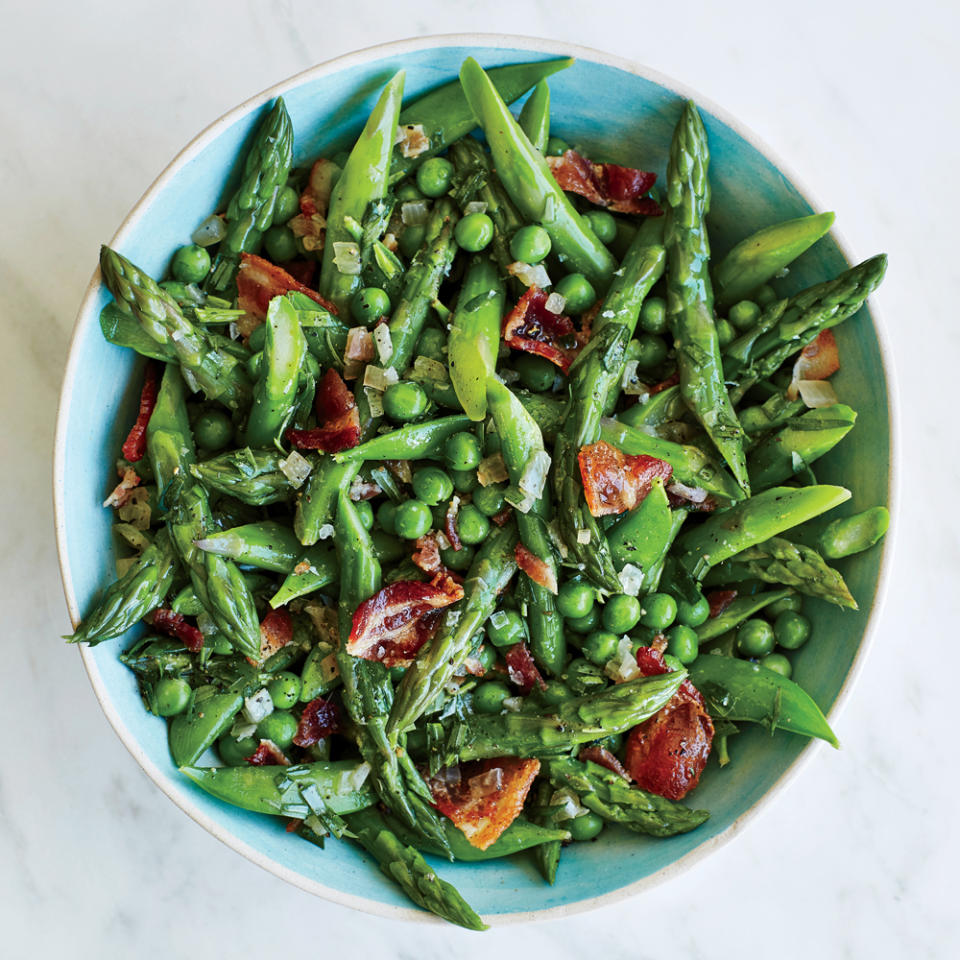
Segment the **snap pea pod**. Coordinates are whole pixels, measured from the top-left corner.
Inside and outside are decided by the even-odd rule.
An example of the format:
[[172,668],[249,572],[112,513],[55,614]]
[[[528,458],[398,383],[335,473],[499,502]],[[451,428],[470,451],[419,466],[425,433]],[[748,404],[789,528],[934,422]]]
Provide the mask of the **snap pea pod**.
[[757,406],[741,409],[740,413],[747,436],[745,444],[748,450],[760,440],[764,434],[779,427],[785,426],[788,422],[807,409],[802,399],[790,400],[786,393],[776,393],[769,397],[764,403]]
[[396,744],[407,730],[411,729],[422,714],[442,693],[446,684],[471,653],[473,638],[496,608],[497,598],[506,587],[516,570],[514,551],[517,535],[512,523],[493,531],[472,561],[464,586],[464,599],[446,610],[439,630],[431,641],[422,647],[413,663],[407,670],[398,688],[388,727],[389,736]]
[[606,820],[619,824],[632,831],[658,837],[668,837],[694,830],[709,818],[709,811],[691,809],[682,804],[632,786],[618,774],[592,762],[583,763],[571,758],[560,758],[547,761],[546,765],[551,782],[558,788],[567,788],[577,794],[582,804]]
[[701,488],[712,494],[731,501],[742,499],[743,495],[739,486],[716,459],[693,444],[680,444],[651,435],[642,430],[613,419],[606,419],[601,422],[600,439],[630,455],[646,455],[665,461],[673,467],[673,475],[675,479],[687,485]]
[[690,669],[690,679],[702,695],[711,716],[736,721],[751,721],[765,724],[773,731],[779,729],[824,740],[835,747],[839,746],[837,739],[816,703],[800,686],[782,675],[753,662],[715,654],[707,654],[697,658]]
[[645,570],[642,589],[644,593],[657,591],[665,569],[669,552],[690,512],[683,509],[677,509],[672,511],[670,528],[660,554]]
[[818,544],[823,555],[830,559],[840,559],[870,548],[882,539],[889,526],[890,515],[886,507],[876,506],[853,516],[841,518],[830,523],[820,535]]
[[189,322],[174,299],[143,271],[116,251],[103,245],[100,256],[101,277],[114,298],[118,309],[135,318],[145,333],[159,344],[169,345],[184,374],[210,399],[217,399],[233,410],[245,408],[249,398],[250,386],[243,366],[237,357],[216,348],[205,330]]
[[836,404],[810,410],[767,437],[751,449],[748,458],[748,466],[754,490],[761,490],[787,479],[831,450],[854,426],[858,414],[845,404]]
[[749,296],[752,291],[773,278],[829,231],[835,219],[834,213],[826,212],[784,221],[764,228],[742,240],[713,268],[712,273],[718,307],[727,307]]
[[714,567],[703,582],[707,585],[759,580],[763,582],[785,584],[804,594],[816,597],[849,609],[859,609],[840,573],[828,565],[814,549],[775,536],[738,552],[734,558]]
[[228,557],[236,562],[279,573],[288,573],[292,571],[302,550],[302,546],[293,531],[286,525],[276,521],[261,521],[210,533],[194,543],[203,552]]
[[376,802],[376,796],[366,783],[366,766],[357,760],[321,761],[287,767],[253,766],[211,767],[181,766],[180,771],[207,793],[221,800],[250,811],[304,820],[311,813],[299,796],[282,794],[277,783],[285,778],[316,788],[329,809],[338,814],[348,814],[370,806]]
[[276,441],[294,414],[301,368],[306,350],[306,344],[295,309],[285,297],[275,297],[269,304],[266,319],[266,336],[261,371],[253,390],[253,399],[246,430],[246,443],[253,447],[265,447]]
[[705,220],[710,204],[710,188],[708,177],[709,151],[705,129],[695,105],[688,100],[673,136],[667,173],[667,200],[664,241],[668,256],[667,314],[676,339],[681,395],[718,450],[746,495],[750,492],[743,446],[743,432],[727,394],[717,332],[713,314],[713,294],[709,271],[710,247]]
[[374,807],[346,816],[349,828],[360,845],[377,860],[384,874],[399,885],[410,899],[425,909],[451,922],[471,930],[483,930],[488,927],[463,899],[453,886],[439,878],[415,847],[406,845],[386,826],[382,817]]
[[294,515],[293,528],[302,545],[311,546],[318,541],[321,529],[332,522],[335,514],[338,495],[341,491],[348,490],[361,465],[359,461],[352,463],[337,463],[330,457],[324,456],[312,471],[302,491],[298,496]]
[[[887,265],[887,256],[881,254],[860,263],[831,280],[813,286],[790,298],[781,317],[775,327],[755,340],[747,357],[738,368],[727,369],[727,375],[739,383],[730,392],[731,403],[737,404],[754,384],[769,377],[791,356],[813,341],[824,330],[834,327],[857,312],[869,296],[881,284]],[[737,348],[737,340],[730,347],[731,352]]]
[[788,529],[813,518],[850,499],[850,491],[839,486],[815,485],[803,488],[774,487],[711,517],[683,537],[680,543],[684,565],[699,579],[712,567]]
[[169,745],[172,758],[176,766],[181,767],[193,765],[206,749],[213,745],[216,739],[227,730],[243,704],[243,694],[238,692],[216,693],[211,686],[197,691],[188,709],[173,718],[169,731]]
[[[556,876],[562,851],[562,841],[554,840],[536,846],[533,851],[536,864],[546,882],[552,886],[555,882]],[[537,805],[542,810],[548,808],[553,789],[548,780],[544,778],[538,781],[537,792]],[[543,827],[547,827],[549,820],[547,814],[533,814],[536,823]]]
[[332,644],[321,639],[308,653],[301,671],[301,686],[300,701],[306,703],[320,696],[324,696],[342,684],[336,660],[336,647]]
[[457,248],[453,233],[458,216],[455,206],[449,198],[441,198],[435,204],[427,222],[424,246],[416,254],[406,273],[402,295],[391,316],[388,326],[391,338],[392,351],[388,364],[402,374],[413,359],[413,352],[422,332],[431,306],[436,300],[441,282],[450,270]]
[[618,421],[631,427],[656,429],[665,423],[683,419],[688,412],[680,393],[680,385],[674,385],[656,393],[642,403],[637,403],[617,415]]
[[269,601],[271,608],[282,607],[292,600],[306,595],[337,581],[339,577],[339,568],[334,551],[322,545],[314,546],[303,552],[298,543],[299,552],[295,562],[283,583]]
[[[358,240],[353,226],[362,224],[371,204],[383,199],[386,193],[406,71],[399,71],[385,87],[355,144],[331,193],[321,268],[319,290],[337,307],[339,315],[347,316],[351,298],[360,285]],[[341,272],[342,255],[350,247],[356,247],[357,272]]]
[[[511,480],[512,490],[528,501],[526,511],[517,508],[515,515],[521,542],[526,549],[545,565],[545,579],[554,583],[553,589],[528,576],[526,586],[530,599],[526,617],[533,655],[538,664],[555,677],[560,674],[567,660],[567,651],[562,617],[556,609],[554,597],[558,575],[557,561],[546,525],[551,512],[546,476],[549,464],[538,424],[507,387],[494,378],[489,378],[486,385],[489,411],[497,430],[501,445],[501,452]],[[528,465],[533,465],[538,458],[541,466],[541,494],[534,499],[523,488]]]
[[95,607],[81,622],[73,634],[67,638],[71,643],[86,643],[91,646],[121,635],[145,616],[162,604],[173,583],[177,569],[176,552],[166,530],[161,530],[137,560],[123,576],[109,586]]
[[534,757],[549,757],[568,752],[577,745],[625,732],[652,716],[670,700],[686,676],[685,669],[670,673],[635,679],[562,703],[551,712],[542,714],[510,713],[499,715],[472,714],[452,723],[445,743],[441,747],[440,766],[469,760],[507,756]]
[[[415,157],[407,158],[395,154],[390,175],[390,182],[394,183],[404,177],[421,162],[461,140],[476,127],[476,120],[458,79],[437,88],[418,98],[403,109],[399,119],[400,126],[421,124],[424,134],[430,141],[429,148]],[[506,103],[511,103],[549,76],[568,67],[574,62],[571,57],[490,68],[487,74]]]
[[523,389],[513,389],[513,394],[520,402],[537,423],[546,443],[554,443],[561,428],[565,414],[565,404],[560,400],[546,394],[533,392]]
[[497,270],[489,257],[480,254],[472,258],[463,280],[457,306],[452,318],[449,336],[447,357],[450,379],[465,412],[471,420],[483,420],[487,409],[487,379],[495,373],[500,337],[500,326],[504,312],[505,290]]
[[282,98],[278,98],[258,129],[244,161],[240,185],[228,203],[226,213],[226,234],[220,246],[217,259],[209,279],[210,289],[222,293],[232,288],[242,253],[256,253],[260,248],[263,235],[272,225],[278,197],[286,183],[292,161],[293,127]]
[[426,422],[410,424],[380,435],[357,446],[333,455],[333,461],[341,464],[371,460],[413,460],[427,458],[437,459],[442,457],[444,440],[454,434],[470,428],[471,422],[467,416],[449,416]]
[[606,532],[612,556],[618,569],[629,563],[645,572],[654,566],[665,552],[673,529],[673,515],[662,478],[656,478],[649,493],[638,506],[618,519]]
[[546,81],[542,80],[535,87],[521,109],[518,121],[520,127],[532,145],[542,154],[546,153],[550,130],[550,92]]
[[584,274],[599,289],[605,289],[616,267],[615,260],[577,211],[557,183],[545,161],[520,128],[487,75],[474,58],[467,58],[461,67],[460,77],[465,95],[487,139],[499,180],[524,217],[531,223],[539,223],[551,237],[553,252],[562,258],[567,268]]
[[794,593],[793,589],[787,588],[735,599],[722,613],[709,619],[695,629],[700,643],[714,639],[733,629],[769,605]]
[[210,490],[225,494],[252,506],[263,506],[286,501],[293,493],[289,479],[282,471],[280,465],[287,457],[283,452],[275,449],[253,449],[248,447],[225,452],[203,462],[190,464],[189,469],[191,474]]

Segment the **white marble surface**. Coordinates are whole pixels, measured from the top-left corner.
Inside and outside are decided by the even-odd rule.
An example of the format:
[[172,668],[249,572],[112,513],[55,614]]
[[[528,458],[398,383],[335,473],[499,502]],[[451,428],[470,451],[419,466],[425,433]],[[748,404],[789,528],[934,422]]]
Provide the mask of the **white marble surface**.
[[[457,956],[650,957],[955,957],[960,952],[955,897],[957,761],[955,743],[957,575],[960,571],[956,406],[958,354],[957,290],[958,16],[955,3],[869,4],[815,0],[799,5],[691,0],[679,5],[550,3],[330,2],[37,2],[5,5],[0,40],[0,278],[3,547],[2,761],[0,774],[0,955],[11,957],[230,957],[309,954],[424,958]],[[392,923],[318,901],[251,865],[195,826],[145,778],[100,714],[77,655],[57,639],[68,627],[54,548],[49,480],[56,397],[73,319],[99,248],[155,175],[187,140],[221,112],[277,80],[349,49],[411,34],[499,30],[573,40],[640,60],[703,91],[759,132],[839,215],[840,226],[857,257],[887,249],[891,271],[875,303],[888,325],[900,382],[903,492],[891,596],[854,698],[836,722],[843,752],[820,751],[795,784],[743,835],[686,874],[630,902],[568,919],[493,931],[479,939],[445,927]]]

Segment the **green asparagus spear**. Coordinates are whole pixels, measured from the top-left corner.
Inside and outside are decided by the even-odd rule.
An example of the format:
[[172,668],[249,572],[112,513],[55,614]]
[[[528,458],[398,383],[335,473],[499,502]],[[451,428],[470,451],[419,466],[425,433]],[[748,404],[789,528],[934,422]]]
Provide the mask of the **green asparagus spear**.
[[[555,881],[562,849],[562,843],[558,839],[541,844],[534,848],[534,855],[537,866],[547,883],[553,885]],[[536,801],[541,811],[548,807],[553,789],[548,779],[538,779]],[[544,828],[548,827],[552,821],[546,813],[533,814],[534,821]]]
[[283,583],[269,601],[271,608],[283,606],[292,600],[320,589],[336,581],[339,577],[339,566],[334,552],[321,544],[310,548],[306,552],[300,553]]
[[549,140],[550,122],[550,94],[548,84],[543,80],[537,84],[524,104],[519,117],[519,125],[531,143],[541,154],[545,154]]
[[200,550],[232,559],[237,562],[280,573],[288,573],[292,571],[302,550],[302,546],[292,530],[285,524],[275,521],[260,521],[255,523],[234,527],[226,530],[212,532],[194,543]]
[[228,495],[253,506],[262,506],[282,502],[290,498],[294,491],[287,476],[282,471],[281,464],[287,457],[282,451],[271,449],[256,450],[246,447],[222,453],[208,460],[188,466],[190,471],[208,490]]
[[890,515],[886,507],[876,506],[853,516],[832,521],[821,534],[818,542],[820,549],[824,556],[830,559],[840,559],[868,549],[881,540],[886,533],[889,526]]
[[298,496],[294,518],[293,528],[301,543],[308,547],[318,542],[322,528],[332,523],[335,514],[338,495],[341,491],[348,491],[359,470],[360,462],[339,464],[329,457],[323,457],[318,466],[313,469],[303,489]]

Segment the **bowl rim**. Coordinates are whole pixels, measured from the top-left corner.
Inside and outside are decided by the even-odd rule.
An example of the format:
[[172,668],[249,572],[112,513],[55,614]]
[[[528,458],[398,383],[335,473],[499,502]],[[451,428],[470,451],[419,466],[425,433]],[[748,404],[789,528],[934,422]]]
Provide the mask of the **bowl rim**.
[[[188,142],[159,174],[128,213],[110,241],[114,248],[122,244],[145,210],[179,170],[235,120],[303,83],[375,60],[435,48],[458,47],[505,48],[586,60],[640,76],[704,107],[775,165],[814,211],[824,209],[800,177],[761,137],[722,107],[684,83],[635,61],[579,44],[522,35],[494,33],[450,33],[400,39],[357,49],[314,65],[251,96],[213,121]],[[150,780],[199,826],[258,866],[305,891],[335,903],[391,919],[443,922],[428,912],[412,907],[387,904],[322,884],[300,874],[244,842],[216,820],[201,811],[175,781],[150,760],[113,705],[90,649],[80,646],[79,653],[93,690],[111,727]],[[486,922],[497,926],[574,915],[624,900],[680,874],[735,837],[785,789],[825,744],[811,739],[771,787],[727,828],[656,872],[605,894],[551,907],[483,916]],[[887,502],[893,522],[884,541],[873,600],[856,654],[835,700],[826,714],[835,720],[846,705],[852,689],[861,672],[887,597],[900,496],[900,434],[898,389],[887,331],[872,302],[869,307],[885,378],[890,454]],[[77,345],[92,321],[92,306],[100,285],[100,272],[96,267],[82,299],[71,336],[58,405],[53,458],[53,505],[58,561],[68,610],[74,629],[81,618],[67,558],[65,510],[65,471],[68,415],[79,364]],[[829,231],[843,257],[853,264],[848,244],[835,227]]]

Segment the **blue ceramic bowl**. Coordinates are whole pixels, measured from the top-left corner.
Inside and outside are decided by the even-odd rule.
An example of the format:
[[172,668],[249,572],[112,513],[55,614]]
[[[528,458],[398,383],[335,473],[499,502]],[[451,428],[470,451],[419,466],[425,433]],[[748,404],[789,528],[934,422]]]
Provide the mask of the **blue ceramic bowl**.
[[[669,142],[683,99],[691,96],[701,108],[710,139],[712,192],[711,237],[717,256],[755,228],[812,211],[815,207],[757,139],[699,95],[635,65],[585,48],[510,36],[451,36],[398,42],[343,56],[282,83],[233,110],[198,136],[168,167],[127,218],[110,244],[154,275],[163,274],[172,253],[217,204],[241,148],[268,102],[282,93],[296,128],[296,162],[303,164],[336,144],[338,149],[358,132],[384,82],[400,67],[407,70],[406,92],[409,97],[456,77],[463,58],[472,56],[485,66],[570,55],[578,62],[550,79],[555,133],[593,154],[663,173]],[[666,840],[647,839],[608,829],[597,842],[566,849],[555,886],[547,886],[526,856],[480,864],[435,864],[478,911],[494,922],[573,912],[627,896],[691,863],[730,836],[818,747],[799,737],[752,728],[735,738],[735,762],[723,772],[711,763],[695,796],[696,805],[713,811],[708,822],[694,832]],[[56,523],[65,593],[74,623],[114,572],[109,513],[99,505],[113,483],[112,464],[136,405],[135,355],[103,341],[97,317],[109,296],[95,275],[77,320],[61,397],[55,460]],[[168,755],[165,724],[144,711],[131,673],[116,658],[127,639],[80,651],[95,691],[115,730],[153,781],[191,817],[234,849],[292,883],[333,901],[388,916],[424,919],[363,855],[346,843],[329,843],[324,852],[285,833],[283,820],[244,812],[214,800],[178,775]],[[891,500],[891,422],[885,358],[871,314],[865,309],[837,330],[844,367],[834,380],[838,393],[860,411],[856,427],[840,447],[818,464],[817,477],[852,488],[850,511]],[[795,657],[795,676],[826,711],[836,706],[863,651],[865,632],[877,604],[885,549],[879,548],[841,564],[861,611],[851,614],[815,601],[805,604],[814,622],[814,640]],[[838,273],[849,263],[834,236],[823,239],[790,270],[786,292]]]

